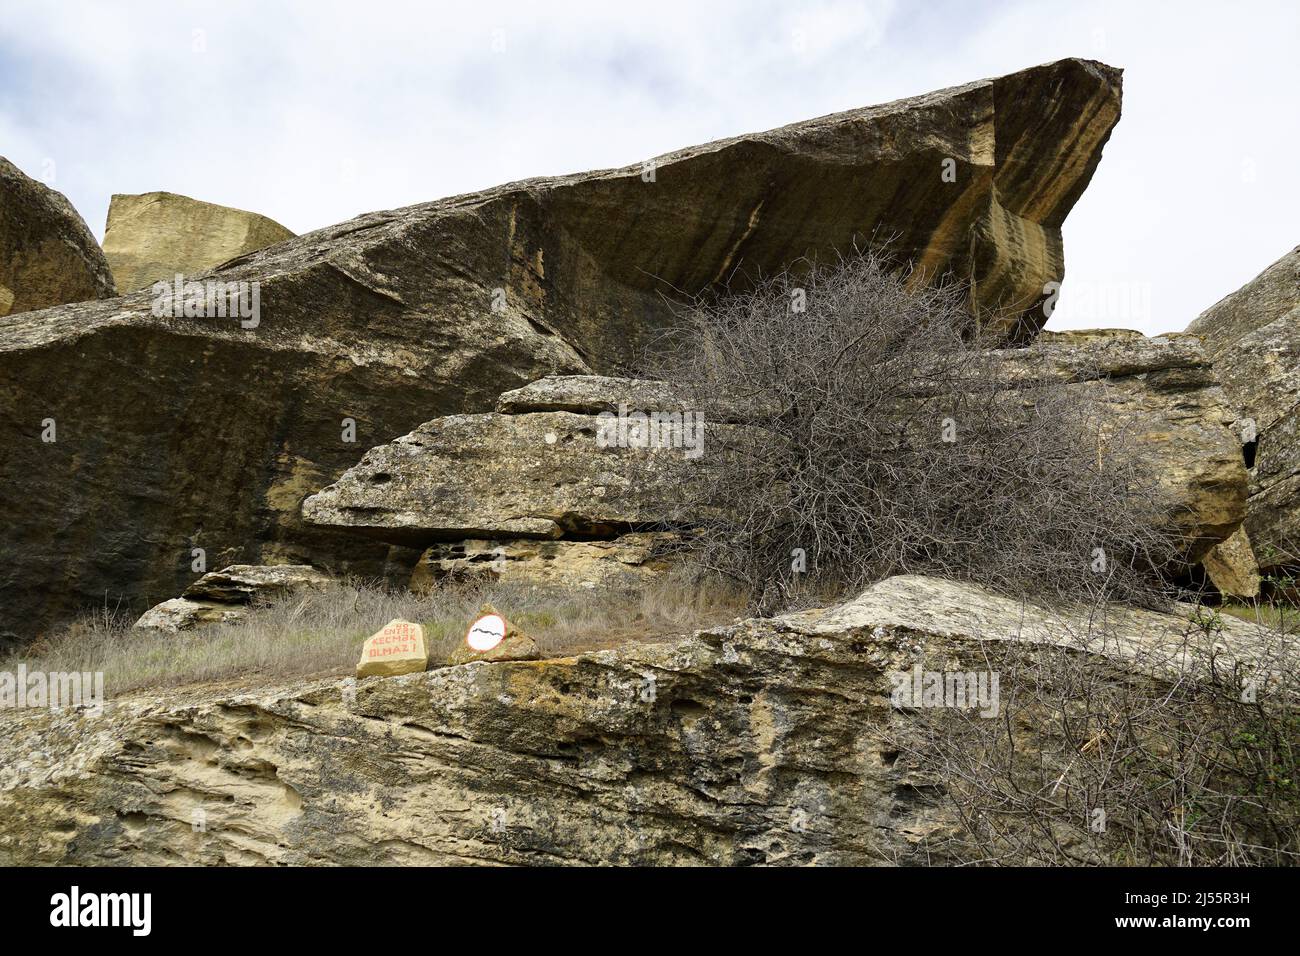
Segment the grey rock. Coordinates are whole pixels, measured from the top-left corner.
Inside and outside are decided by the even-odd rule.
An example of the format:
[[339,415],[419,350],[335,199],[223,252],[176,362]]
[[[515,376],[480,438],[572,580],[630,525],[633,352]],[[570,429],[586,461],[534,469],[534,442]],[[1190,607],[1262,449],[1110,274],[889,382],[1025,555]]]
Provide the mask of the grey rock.
[[114,296],[114,282],[105,255],[79,213],[61,193],[30,177],[0,156],[0,317],[58,305]]

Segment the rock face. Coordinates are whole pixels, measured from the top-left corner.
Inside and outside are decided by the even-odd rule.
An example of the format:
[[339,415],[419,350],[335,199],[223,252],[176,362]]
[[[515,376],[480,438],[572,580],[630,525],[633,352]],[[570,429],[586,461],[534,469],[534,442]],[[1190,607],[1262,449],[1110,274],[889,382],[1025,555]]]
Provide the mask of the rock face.
[[103,248],[119,291],[125,293],[143,289],[160,280],[171,282],[177,273],[189,276],[204,273],[232,259],[294,237],[293,233],[275,221],[258,214],[204,202],[168,192],[154,192],[136,195],[117,194],[111,197]]
[[331,581],[328,576],[308,566],[283,566],[265,567],[234,565],[217,572],[209,572],[186,588],[182,597],[165,601],[147,611],[134,625],[138,629],[177,632],[208,624],[234,624],[246,617],[251,606],[275,602],[305,591],[322,589]]
[[[304,502],[307,522],[352,530],[388,541],[434,548],[425,554],[424,569],[454,571],[474,562],[507,561],[514,546],[498,543],[509,539],[603,539],[622,542],[629,533],[681,522],[681,502],[691,500],[691,483],[699,473],[684,448],[603,447],[598,437],[619,404],[644,412],[681,410],[663,384],[587,376],[551,377],[500,397],[497,413],[437,419],[390,444],[372,449],[337,482]],[[1129,422],[1143,448],[1153,455],[1162,484],[1179,506],[1170,519],[1186,539],[1192,562],[1237,530],[1244,516],[1246,470],[1232,426],[1237,415],[1227,404],[1198,341],[1189,335],[1157,338],[1097,335],[1077,342],[1048,341],[1028,349],[1006,350],[1002,364],[1010,383],[1035,381],[1049,374],[1091,394],[1115,419]],[[706,455],[711,435],[745,425],[706,426],[702,446]],[[494,539],[497,543],[462,542],[451,550],[434,544],[468,537]]]
[[1253,455],[1246,526],[1262,569],[1300,568],[1300,247],[1295,248],[1242,288],[1205,311],[1187,329],[1204,339],[1226,391],[1250,421],[1243,434]]
[[[974,282],[981,305],[1001,307],[1007,334],[1042,325],[1043,283],[1062,277],[1060,224],[1087,184],[1120,110],[1120,71],[1091,61],[1065,60],[1000,78],[679,151],[622,169],[527,181],[395,211],[375,212],[235,259],[211,275],[214,281],[260,283],[260,323],[250,329],[231,319],[154,317],[148,293],[0,320],[0,508],[9,518],[0,531],[0,641],[28,638],[85,606],[120,600],[141,609],[184,588],[191,548],[201,547],[229,562],[311,564],[338,572],[406,578],[418,556],[303,527],[301,499],[337,478],[367,447],[390,440],[439,415],[488,411],[499,394],[549,374],[614,373],[673,317],[663,295],[693,295],[812,256],[828,257],[874,238],[930,276],[949,272]],[[57,444],[39,440],[46,417],[58,422]],[[488,530],[466,526],[460,539]]]
[[[885,580],[839,608],[717,628],[671,644],[644,644],[545,661],[470,664],[344,686],[325,680],[232,693],[200,690],[109,702],[101,717],[73,710],[0,712],[0,864],[730,864],[862,864],[931,862],[921,843],[952,825],[941,784],[898,754],[918,711],[891,706],[891,675],[921,666],[981,667],[987,642],[1072,643],[1090,627],[965,586],[928,578],[902,577]],[[1131,675],[1184,673],[1189,622],[1179,616],[1112,609],[1106,634],[1085,642],[1098,667],[1117,667]],[[1227,619],[1215,638],[1222,666],[1251,665],[1260,652],[1254,627]],[[207,826],[199,833],[192,823],[200,811]]]
[[633,588],[646,584],[669,569],[671,561],[664,553],[680,540],[674,533],[626,533],[609,540],[574,541],[556,540],[471,540],[435,545],[424,552],[412,573],[410,583],[412,590],[420,591],[445,578],[464,580],[479,577],[506,582],[585,588]]
[[[1130,422],[1136,441],[1156,466],[1162,485],[1179,507],[1171,519],[1187,542],[1190,561],[1199,561],[1211,548],[1234,533],[1244,520],[1247,474],[1237,430],[1238,413],[1220,385],[1211,360],[1195,337],[1176,334],[1147,338],[1126,332],[1076,339],[1079,344],[1048,340],[1025,352],[1046,356],[1056,373],[1097,397],[1117,417]],[[1036,372],[1042,365],[1035,360],[1026,366]]]
[[102,250],[80,215],[62,194],[25,175],[8,161],[0,157],[0,316],[42,309],[56,305],[109,297],[115,294],[113,278]]

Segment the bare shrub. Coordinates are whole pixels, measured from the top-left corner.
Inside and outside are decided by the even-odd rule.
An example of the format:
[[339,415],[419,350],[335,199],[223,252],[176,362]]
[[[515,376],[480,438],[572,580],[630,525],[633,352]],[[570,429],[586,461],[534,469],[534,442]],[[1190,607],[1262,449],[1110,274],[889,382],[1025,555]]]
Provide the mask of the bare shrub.
[[829,596],[893,573],[929,573],[977,582],[1004,592],[1072,600],[1112,597],[1148,604],[1162,600],[1159,573],[1179,548],[1168,523],[1170,507],[1125,422],[1079,385],[1079,369],[1065,375],[1034,350],[990,350],[979,341],[959,288],[913,283],[876,255],[861,254],[830,267],[816,265],[759,282],[746,294],[693,303],[648,353],[648,372],[680,388],[682,400],[712,423],[746,420],[752,428],[711,427],[692,494],[674,523],[696,528],[692,552],[701,565],[733,577],[752,593],[762,611]]
[[917,786],[941,796],[955,824],[949,832],[928,835],[922,851],[949,863],[997,865],[1295,865],[1300,862],[1300,716],[1295,707],[1300,678],[1293,639],[1264,625],[1258,628],[1260,655],[1247,664],[1226,661],[1221,640],[1222,622],[1212,609],[1200,608],[1191,614],[1177,655],[1185,663],[1176,675],[1144,666],[1141,660],[1116,664],[1088,650],[1111,637],[1103,614],[1058,647],[1009,642],[984,642],[979,665],[999,674],[1003,691],[996,720],[953,708],[913,711],[894,740],[900,767],[913,771]]

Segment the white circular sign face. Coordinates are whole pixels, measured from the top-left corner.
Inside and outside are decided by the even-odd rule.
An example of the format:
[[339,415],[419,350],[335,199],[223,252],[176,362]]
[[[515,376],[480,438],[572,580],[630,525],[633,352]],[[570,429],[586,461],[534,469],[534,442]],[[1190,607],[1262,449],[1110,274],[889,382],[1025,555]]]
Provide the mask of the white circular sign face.
[[506,631],[506,623],[503,617],[497,614],[486,614],[474,621],[467,632],[466,641],[470,648],[477,652],[484,652],[492,650],[504,639]]

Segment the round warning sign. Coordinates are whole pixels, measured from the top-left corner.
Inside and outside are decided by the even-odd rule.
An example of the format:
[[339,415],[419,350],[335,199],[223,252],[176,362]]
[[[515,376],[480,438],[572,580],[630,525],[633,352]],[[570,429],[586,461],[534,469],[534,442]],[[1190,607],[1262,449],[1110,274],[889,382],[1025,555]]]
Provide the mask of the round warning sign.
[[471,625],[466,636],[467,645],[477,652],[484,652],[492,650],[504,639],[506,632],[506,623],[503,617],[498,614],[489,613],[478,618]]

